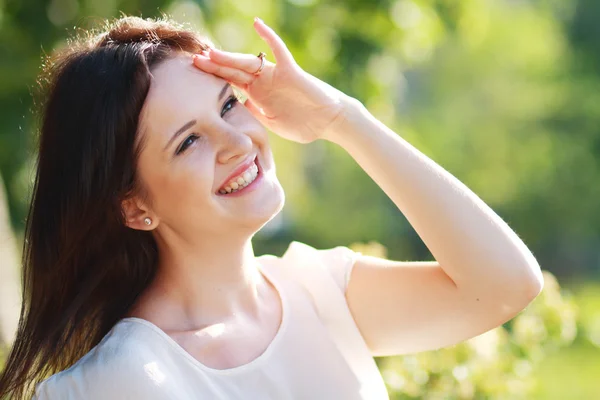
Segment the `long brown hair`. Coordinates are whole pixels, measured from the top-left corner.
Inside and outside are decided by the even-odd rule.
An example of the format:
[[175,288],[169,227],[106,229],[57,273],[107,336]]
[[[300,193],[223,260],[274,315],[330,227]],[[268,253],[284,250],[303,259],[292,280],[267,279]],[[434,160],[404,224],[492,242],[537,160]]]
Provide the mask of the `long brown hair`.
[[40,81],[44,89],[36,175],[26,227],[23,251],[23,301],[17,335],[0,378],[0,397],[16,398],[31,397],[35,384],[46,377],[69,367],[93,348],[126,313],[154,277],[157,269],[157,246],[150,232],[129,229],[124,222],[122,200],[134,194],[144,196],[144,190],[136,175],[136,162],[144,140],[137,140],[139,115],[151,84],[150,69],[180,51],[198,52],[212,45],[207,39],[165,17],[155,20],[124,17],[108,23],[99,30],[92,30],[76,35],[65,49],[46,59]]

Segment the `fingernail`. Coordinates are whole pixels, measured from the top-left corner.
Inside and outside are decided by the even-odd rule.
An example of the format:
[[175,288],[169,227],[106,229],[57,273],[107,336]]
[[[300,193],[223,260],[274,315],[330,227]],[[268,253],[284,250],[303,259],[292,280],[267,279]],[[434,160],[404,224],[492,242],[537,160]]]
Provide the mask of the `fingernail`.
[[258,17],[255,17],[254,20],[256,22],[260,22],[260,23],[264,24],[264,21]]

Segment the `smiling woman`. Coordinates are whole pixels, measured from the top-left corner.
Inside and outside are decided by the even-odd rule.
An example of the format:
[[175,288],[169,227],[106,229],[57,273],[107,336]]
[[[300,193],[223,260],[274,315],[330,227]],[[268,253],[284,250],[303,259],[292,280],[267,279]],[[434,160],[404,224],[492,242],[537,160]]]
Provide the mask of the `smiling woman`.
[[[24,268],[28,308],[0,380],[0,397],[27,398],[27,383],[68,368],[99,343],[116,324],[127,316],[143,317],[172,334],[194,328],[210,328],[232,310],[250,327],[265,321],[274,326],[277,309],[272,306],[275,288],[257,273],[250,241],[251,235],[280,211],[285,199],[276,176],[266,130],[237,99],[229,82],[193,67],[190,56],[213,45],[208,40],[170,20],[149,20],[127,17],[109,23],[99,31],[88,32],[72,41],[70,46],[48,58],[42,79],[46,84],[35,191],[28,220]],[[253,182],[258,190],[238,189],[235,203],[218,192],[224,186],[231,192],[234,178],[250,183],[247,168],[252,172],[259,166],[261,179]],[[226,323],[227,330],[242,323],[239,319]]]
[[[522,241],[487,205],[457,179],[378,121],[358,102],[300,69],[280,37],[258,18],[253,26],[272,51],[276,64],[252,55],[217,50],[210,42],[170,21],[125,17],[108,24],[102,32],[79,38],[72,46],[48,62],[47,91],[40,137],[39,160],[24,249],[24,306],[17,337],[0,380],[0,397],[47,399],[193,399],[383,399],[389,396],[372,356],[401,354],[449,346],[489,330],[516,316],[540,291],[543,284],[538,263]],[[282,257],[254,255],[251,238],[284,207],[285,196],[276,174],[266,128],[300,144],[324,139],[343,147],[390,197],[409,220],[438,261],[432,262],[399,262],[361,255],[343,246],[322,250],[294,241]],[[234,85],[248,98],[242,105],[233,92]]]

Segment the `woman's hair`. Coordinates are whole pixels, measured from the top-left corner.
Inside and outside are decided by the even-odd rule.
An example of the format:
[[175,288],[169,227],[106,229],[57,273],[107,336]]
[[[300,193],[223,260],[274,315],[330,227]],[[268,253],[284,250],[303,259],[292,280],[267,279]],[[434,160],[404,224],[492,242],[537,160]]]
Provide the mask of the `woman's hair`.
[[16,338],[0,378],[0,397],[16,398],[31,397],[35,384],[52,374],[68,368],[94,347],[127,312],[155,275],[157,268],[157,246],[150,232],[127,228],[121,202],[132,195],[147,197],[136,173],[137,160],[144,141],[137,139],[140,113],[151,83],[150,69],[179,52],[198,52],[212,46],[209,40],[165,17],[157,20],[124,17],[108,23],[101,31],[88,31],[71,39],[66,49],[46,59],[40,79],[44,90],[40,127],[37,168],[25,233],[23,252],[23,301]]

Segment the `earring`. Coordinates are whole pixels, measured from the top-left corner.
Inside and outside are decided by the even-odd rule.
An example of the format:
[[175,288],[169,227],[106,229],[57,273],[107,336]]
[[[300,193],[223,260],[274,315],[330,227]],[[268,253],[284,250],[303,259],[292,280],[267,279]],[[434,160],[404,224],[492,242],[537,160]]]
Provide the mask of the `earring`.
[[144,220],[144,222],[146,225],[150,225],[152,224],[152,220],[148,217],[147,216]]

